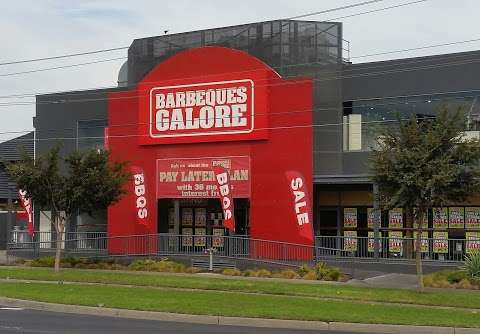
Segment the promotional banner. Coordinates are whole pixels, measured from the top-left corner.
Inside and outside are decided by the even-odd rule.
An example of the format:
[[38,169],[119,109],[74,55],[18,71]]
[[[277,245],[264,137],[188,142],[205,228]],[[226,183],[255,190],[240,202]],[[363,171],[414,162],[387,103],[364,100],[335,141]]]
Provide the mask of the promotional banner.
[[480,207],[468,207],[466,208],[465,209],[465,214],[466,218],[465,223],[465,228],[470,229],[480,229]]
[[[375,245],[374,232],[368,232],[368,252],[369,252],[373,253],[375,250]],[[379,232],[379,252],[383,251],[382,250],[382,242],[381,235]]]
[[214,172],[217,183],[218,191],[221,204],[224,215],[224,221],[223,223],[224,227],[234,232],[235,231],[234,210],[234,203],[232,195],[232,188],[228,171],[224,166],[218,165],[213,167]]
[[464,220],[464,208],[462,207],[450,207],[449,210],[449,228],[459,228],[463,229],[465,227]]
[[356,228],[357,226],[357,209],[355,208],[344,208],[344,228]]
[[433,219],[433,228],[436,229],[447,229],[448,227],[448,209],[446,208],[434,208],[432,209]]
[[480,251],[480,233],[478,232],[466,232],[466,252],[469,253],[476,252]]
[[377,222],[380,229],[381,225],[381,214],[380,210],[376,210],[373,208],[367,208],[367,221],[368,227],[369,229],[373,229],[376,222]]
[[213,228],[212,246],[216,248],[222,248],[224,245],[224,234],[225,236],[224,229],[222,228]]
[[222,166],[228,171],[232,195],[233,198],[250,198],[250,158],[245,156],[238,157],[199,158],[185,159],[161,159],[157,160],[157,198],[216,198],[220,197],[219,188],[214,173],[214,168],[218,166]]
[[389,210],[389,228],[402,228],[403,226],[403,209],[399,208],[395,208],[391,210]]
[[182,230],[181,232],[183,236],[182,239],[182,245],[185,247],[189,247],[193,245],[193,236],[192,238],[193,233],[193,229],[191,228],[182,228]]
[[205,238],[206,233],[206,229],[204,228],[195,228],[195,240],[194,245],[197,247],[205,247],[206,245],[206,236]]
[[448,253],[448,232],[433,232],[433,252],[436,253],[443,254]]
[[27,194],[26,191],[20,189],[18,192],[21,206],[25,210],[27,217],[27,230],[30,237],[34,237],[33,213],[32,206],[31,198],[27,198]]
[[143,225],[147,225],[148,210],[147,201],[147,193],[145,183],[145,175],[142,167],[136,166],[132,166],[131,169],[133,181],[133,188],[135,196],[135,200],[134,207],[137,223]]
[[[421,252],[424,253],[428,253],[429,248],[428,239],[428,232],[422,232],[421,237]],[[419,232],[414,232],[413,236],[414,240],[414,250],[417,251],[416,240],[418,233]]]
[[357,251],[358,246],[357,231],[344,231],[344,250],[349,252],[353,252]]
[[[423,218],[422,229],[427,229],[428,227],[428,212],[429,211],[425,212]],[[416,217],[417,213],[417,209],[415,209],[414,212],[414,216],[413,227],[414,229],[418,229],[419,227],[418,220]]]
[[285,174],[287,180],[292,194],[292,207],[293,219],[297,226],[300,235],[312,243],[314,239],[313,230],[313,221],[311,207],[311,203],[305,179],[302,174],[297,171],[287,171]]
[[400,253],[402,252],[403,234],[401,231],[393,231],[389,232],[389,252],[392,253]]

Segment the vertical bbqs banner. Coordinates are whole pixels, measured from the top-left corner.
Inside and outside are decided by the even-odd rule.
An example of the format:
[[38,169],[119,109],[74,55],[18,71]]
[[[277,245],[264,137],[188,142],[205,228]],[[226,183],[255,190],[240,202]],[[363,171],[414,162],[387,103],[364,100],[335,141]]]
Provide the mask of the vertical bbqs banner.
[[33,213],[31,199],[27,197],[27,195],[26,191],[20,189],[19,192],[18,190],[21,205],[27,214],[28,219],[27,223],[27,227],[28,233],[31,237],[34,235],[33,216]]
[[136,166],[132,166],[131,168],[133,183],[133,191],[135,195],[135,201],[133,205],[137,222],[138,224],[143,225],[147,225],[148,209],[148,200],[146,187],[145,182],[145,174],[143,168]]
[[213,171],[215,175],[215,179],[217,183],[218,191],[221,204],[224,215],[224,227],[228,229],[233,232],[235,231],[234,210],[234,204],[232,195],[230,177],[228,171],[223,165],[219,164],[213,167]]
[[313,221],[311,207],[311,203],[305,178],[299,171],[287,171],[285,174],[292,196],[292,207],[293,219],[297,226],[300,236],[304,237],[309,243],[313,243],[314,236],[313,235]]

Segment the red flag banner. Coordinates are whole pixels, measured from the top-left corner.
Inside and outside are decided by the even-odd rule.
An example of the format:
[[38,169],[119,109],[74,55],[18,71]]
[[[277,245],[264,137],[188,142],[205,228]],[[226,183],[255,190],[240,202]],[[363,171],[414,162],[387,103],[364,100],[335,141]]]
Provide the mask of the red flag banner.
[[135,201],[134,205],[135,215],[137,219],[137,223],[143,225],[147,225],[148,210],[147,203],[147,193],[145,183],[145,175],[142,167],[135,166],[131,167],[132,172],[133,184],[133,188],[135,196]]
[[34,234],[33,218],[33,215],[31,199],[27,197],[27,195],[26,191],[20,189],[18,192],[19,194],[20,202],[22,207],[25,211],[27,215],[27,227],[28,233],[32,238]]
[[229,173],[225,167],[219,164],[219,165],[212,167],[215,175],[215,179],[217,183],[218,191],[218,195],[220,199],[224,215],[224,227],[234,232],[235,231],[234,210],[234,204],[232,194],[232,190],[231,186]]
[[288,181],[292,195],[292,207],[294,215],[294,219],[297,225],[299,231],[299,235],[307,239],[308,243],[312,244],[314,239],[313,232],[313,223],[310,199],[305,179],[301,173],[297,171],[287,171],[285,175]]

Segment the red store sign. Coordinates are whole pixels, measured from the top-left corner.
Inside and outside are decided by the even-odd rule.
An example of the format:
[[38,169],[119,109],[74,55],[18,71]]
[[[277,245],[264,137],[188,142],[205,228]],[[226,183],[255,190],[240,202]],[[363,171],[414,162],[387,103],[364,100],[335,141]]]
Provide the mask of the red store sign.
[[198,158],[186,159],[161,159],[157,160],[157,198],[218,198],[220,194],[215,176],[215,168],[222,165],[229,173],[229,177],[231,192],[233,198],[250,198],[250,161],[249,157],[243,156],[239,157]]

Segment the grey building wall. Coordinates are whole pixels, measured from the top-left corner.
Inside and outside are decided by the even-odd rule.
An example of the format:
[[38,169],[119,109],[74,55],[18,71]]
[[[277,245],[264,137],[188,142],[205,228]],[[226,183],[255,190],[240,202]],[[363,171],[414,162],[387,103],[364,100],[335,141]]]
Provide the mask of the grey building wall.
[[[475,90],[480,90],[480,51],[467,52],[387,61],[345,65],[343,71],[342,78],[343,101],[350,101],[384,99],[405,96],[414,96],[435,94],[451,92],[459,92]],[[368,152],[344,152],[342,162],[343,168],[336,170],[338,180],[343,178],[360,179],[366,180],[365,176],[368,172]]]

